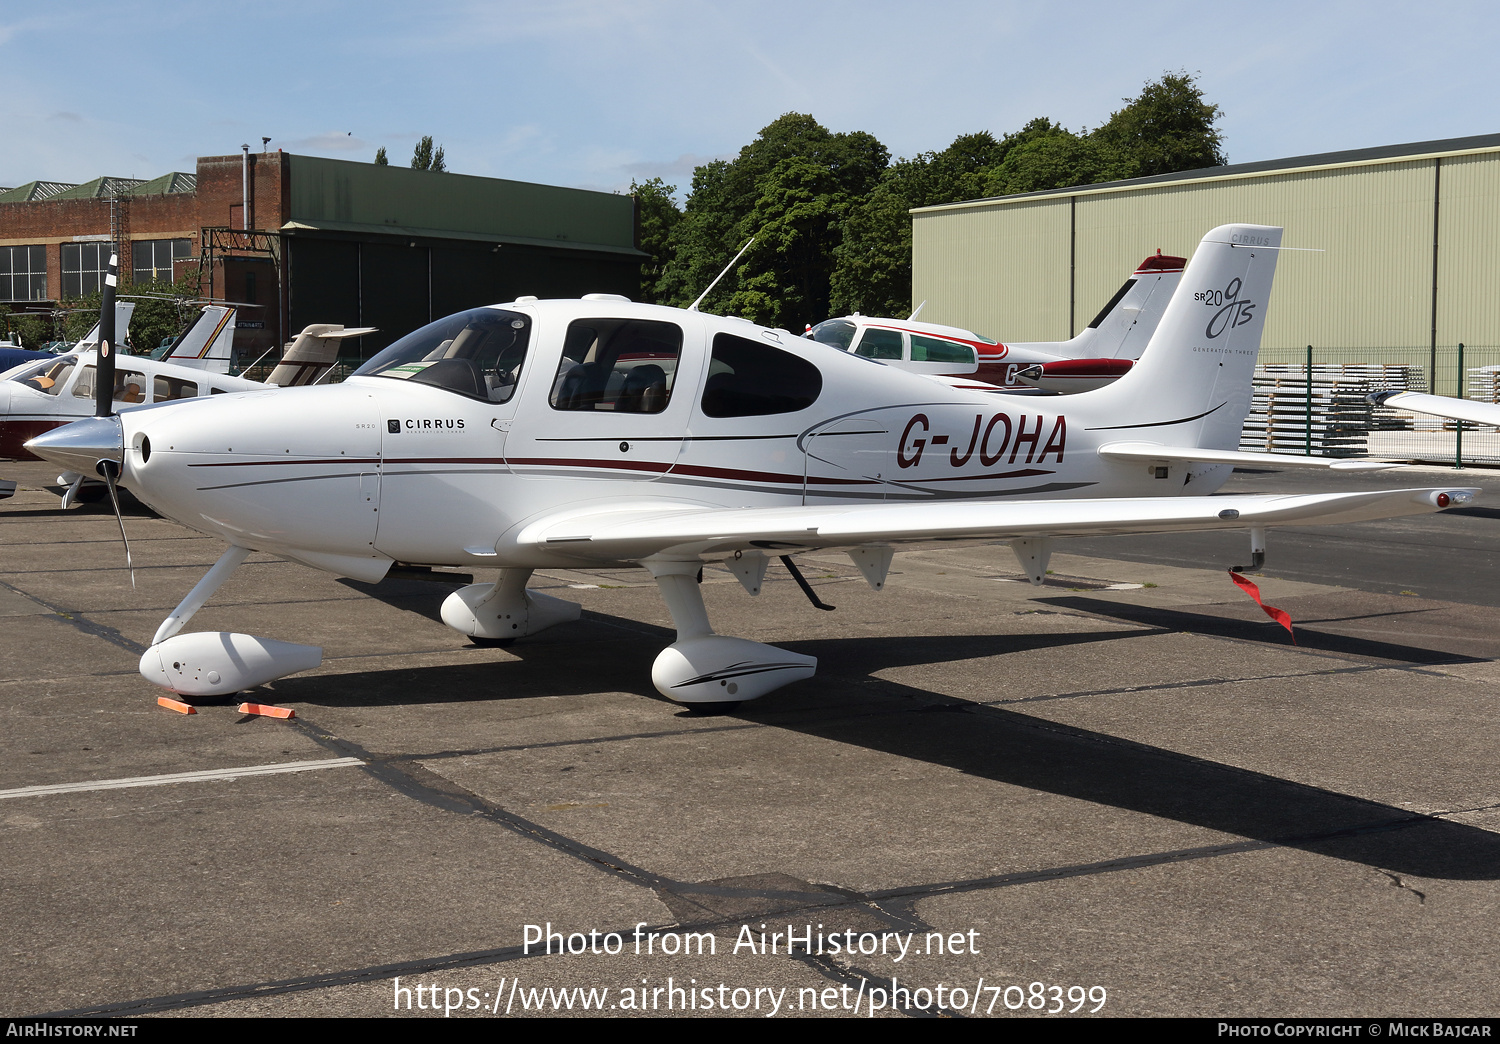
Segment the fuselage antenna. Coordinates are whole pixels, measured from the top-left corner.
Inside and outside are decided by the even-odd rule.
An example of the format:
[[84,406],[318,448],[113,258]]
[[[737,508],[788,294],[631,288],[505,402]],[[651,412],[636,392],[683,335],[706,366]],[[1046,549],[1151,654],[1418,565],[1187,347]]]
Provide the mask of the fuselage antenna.
[[752,237],[709,285],[701,295],[686,309],[691,312],[696,312],[699,305],[708,295],[717,284],[734,266],[740,258],[753,243],[756,239]]

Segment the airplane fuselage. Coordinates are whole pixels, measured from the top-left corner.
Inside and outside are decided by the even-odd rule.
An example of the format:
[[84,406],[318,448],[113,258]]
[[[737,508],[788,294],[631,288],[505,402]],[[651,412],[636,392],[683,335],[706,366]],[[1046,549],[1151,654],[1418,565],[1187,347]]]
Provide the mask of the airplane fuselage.
[[[351,575],[377,575],[389,561],[475,567],[563,565],[576,560],[564,546],[542,553],[512,543],[529,519],[570,504],[582,511],[622,502],[733,508],[837,503],[1204,494],[1220,486],[1230,469],[1179,464],[1160,467],[1104,461],[1095,451],[1103,443],[1150,432],[1122,432],[1092,396],[1004,399],[945,386],[806,339],[728,318],[612,301],[558,301],[500,306],[528,323],[529,343],[513,394],[501,403],[408,379],[358,375],[337,386],[242,393],[129,411],[121,416],[126,450],[122,483],[160,513],[235,544],[283,554]],[[656,412],[560,408],[558,398],[570,328],[620,321],[667,324],[682,338],[669,395]],[[713,417],[714,351],[726,339],[791,356],[815,367],[819,388],[802,408]],[[1158,434],[1167,438],[1197,418],[1160,417]]]

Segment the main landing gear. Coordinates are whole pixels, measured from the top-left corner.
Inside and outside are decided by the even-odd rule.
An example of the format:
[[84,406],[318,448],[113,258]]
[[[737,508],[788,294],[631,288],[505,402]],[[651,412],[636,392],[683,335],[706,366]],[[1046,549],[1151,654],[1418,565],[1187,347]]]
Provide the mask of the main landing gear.
[[498,583],[469,585],[452,592],[441,605],[441,617],[444,623],[461,633],[471,636],[478,644],[504,644],[561,623],[576,621],[580,616],[581,608],[578,604],[527,589],[525,585],[534,571],[526,568],[503,569]]
[[[757,698],[792,682],[814,676],[817,659],[744,639],[716,635],[710,626],[697,578],[703,562],[695,558],[683,561],[646,559],[645,564],[654,577],[677,630],[677,640],[659,654],[652,668],[652,681],[660,693],[677,702],[693,705],[733,703]],[[759,589],[760,576],[753,576],[754,589]],[[760,559],[760,574],[764,572],[764,559]]]
[[[817,659],[757,642],[715,634],[710,626],[698,581],[703,562],[696,558],[679,561],[649,559],[643,563],[654,577],[677,630],[676,640],[655,658],[652,681],[664,696],[693,708],[722,708],[761,696],[815,673]],[[148,681],[181,695],[199,697],[226,695],[321,665],[322,648],[233,632],[178,633],[249,555],[249,549],[231,546],[161,625],[140,661],[140,672]],[[526,589],[531,569],[503,569],[498,583],[469,585],[451,593],[441,607],[443,622],[478,640],[504,643],[580,617],[580,605]],[[755,552],[727,563],[751,594],[759,593],[766,566],[765,556]],[[882,583],[890,552],[877,552],[869,564],[856,557],[862,569],[877,569]]]

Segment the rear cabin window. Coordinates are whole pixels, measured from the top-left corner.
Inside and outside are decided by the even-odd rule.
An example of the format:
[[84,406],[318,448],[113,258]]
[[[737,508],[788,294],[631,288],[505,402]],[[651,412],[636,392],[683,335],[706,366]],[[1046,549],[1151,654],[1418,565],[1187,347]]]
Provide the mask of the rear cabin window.
[[153,401],[158,402],[197,397],[198,393],[198,383],[171,377],[155,376],[153,380]]
[[911,361],[918,362],[969,364],[978,362],[976,350],[971,347],[940,339],[915,334],[911,334]]
[[605,411],[655,414],[667,409],[683,344],[683,330],[673,323],[643,320],[609,319],[583,319],[570,324],[548,402],[555,409],[565,411]]
[[866,329],[855,350],[856,354],[879,360],[902,360],[902,335],[900,331],[872,327]]
[[[137,371],[116,369],[114,376],[114,385],[112,391],[112,401],[128,404],[146,403],[147,380],[144,374]],[[89,365],[84,367],[73,389],[73,396],[92,400],[95,396],[95,388],[96,366]]]
[[795,355],[768,345],[721,332],[714,337],[711,363],[701,402],[702,413],[717,418],[771,415],[799,411],[812,405],[822,390],[822,375],[815,365]]

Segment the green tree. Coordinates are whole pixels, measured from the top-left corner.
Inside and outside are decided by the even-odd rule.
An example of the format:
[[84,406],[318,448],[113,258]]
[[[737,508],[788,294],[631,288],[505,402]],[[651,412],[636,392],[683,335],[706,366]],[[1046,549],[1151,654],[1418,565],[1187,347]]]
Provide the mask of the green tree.
[[38,349],[42,344],[54,339],[53,334],[54,321],[45,315],[16,315],[10,306],[0,305],[0,318],[14,343],[33,350]]
[[377,165],[388,165],[388,160],[386,148],[382,146],[377,151],[374,162]]
[[1042,116],[998,140],[986,132],[962,136],[941,153],[928,153],[892,164],[873,191],[849,209],[832,284],[833,312],[899,315],[910,310],[911,248],[911,208],[971,199],[1084,185],[1223,164],[1222,136],[1215,126],[1222,114],[1217,106],[1206,103],[1192,76],[1169,72],[1146,87],[1096,131],[1074,133]]
[[[191,271],[178,281],[159,280],[130,284],[121,291],[122,298],[134,300],[136,305],[131,321],[130,337],[134,354],[147,354],[159,346],[163,339],[179,333],[186,318],[197,314],[200,288],[196,271]],[[94,300],[93,322],[98,318],[98,301]],[[249,317],[242,311],[241,317]]]
[[428,135],[422,137],[415,147],[410,166],[414,169],[436,172],[446,172],[444,150],[440,145],[434,150],[433,136]]
[[[729,198],[726,185],[729,161],[715,160],[695,168],[688,198],[681,218],[675,223],[668,236],[668,259],[655,287],[659,303],[687,306],[704,290],[745,241],[737,237],[738,210]],[[722,283],[704,304],[727,300]],[[732,274],[725,279],[733,282]]]
[[828,309],[831,257],[838,244],[842,206],[836,174],[829,166],[799,156],[783,159],[756,183],[759,193],[745,223],[757,238],[739,267],[739,289],[729,298],[729,310],[759,323],[791,329],[822,318]]
[[639,233],[638,247],[650,256],[641,266],[641,300],[647,303],[662,303],[665,298],[665,289],[662,284],[663,275],[671,256],[670,236],[673,229],[681,219],[682,213],[673,199],[678,187],[666,184],[658,177],[642,183],[632,182],[629,193],[635,198]]
[[1004,159],[990,171],[983,195],[996,196],[1061,188],[1133,177],[1136,169],[1131,157],[1121,150],[1087,135],[1079,136],[1059,127],[1054,133],[1039,136],[1016,144],[1007,151]]
[[759,321],[798,330],[805,324],[827,316],[834,256],[848,208],[876,186],[890,156],[880,141],[865,132],[832,133],[807,114],[788,113],[767,126],[731,161],[717,161],[696,168],[687,205],[669,240],[674,252],[660,285],[672,303],[686,305],[703,291],[744,242],[755,235],[756,244],[702,305],[707,310],[727,308]]
[[909,211],[913,208],[981,197],[991,169],[1002,160],[1010,146],[986,132],[962,135],[941,152],[924,154],[890,164],[876,187],[849,210],[832,280],[831,312],[839,314],[859,311],[869,315],[904,315],[910,312],[912,225]]
[[1223,114],[1219,106],[1206,103],[1193,75],[1181,71],[1177,73],[1165,72],[1159,81],[1147,83],[1137,99],[1124,99],[1126,105],[1094,132],[1093,138],[1128,155],[1133,163],[1133,175],[1142,177],[1219,165],[1228,162],[1223,150],[1223,136],[1216,126]]

